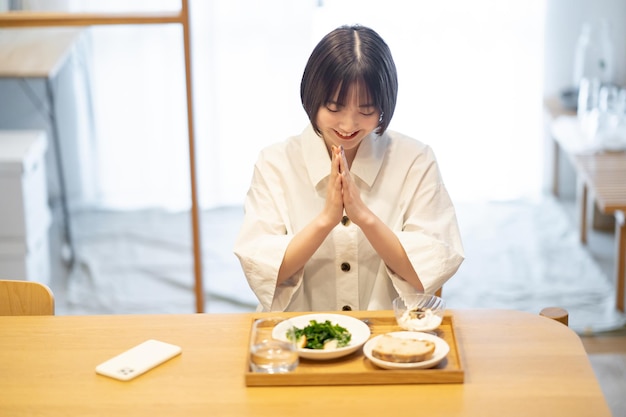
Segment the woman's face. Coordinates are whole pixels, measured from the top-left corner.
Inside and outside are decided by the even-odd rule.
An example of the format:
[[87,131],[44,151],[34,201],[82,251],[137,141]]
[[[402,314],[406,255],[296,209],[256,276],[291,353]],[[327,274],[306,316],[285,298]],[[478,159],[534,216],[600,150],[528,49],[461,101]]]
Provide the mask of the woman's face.
[[349,87],[345,103],[338,103],[338,91],[331,100],[320,108],[317,117],[317,123],[328,149],[332,145],[343,146],[344,150],[355,152],[362,140],[378,127],[379,123],[380,113],[371,101],[366,89],[355,83]]

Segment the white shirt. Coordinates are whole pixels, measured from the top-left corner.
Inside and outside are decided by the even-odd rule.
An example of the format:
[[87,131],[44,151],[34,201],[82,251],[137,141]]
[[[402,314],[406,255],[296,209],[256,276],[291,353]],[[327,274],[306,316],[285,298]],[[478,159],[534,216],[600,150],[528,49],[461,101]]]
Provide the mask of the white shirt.
[[[393,300],[399,294],[417,292],[413,287],[389,270],[357,226],[348,221],[339,223],[328,236],[303,269],[276,288],[277,276],[285,251],[292,237],[320,213],[325,203],[331,160],[324,142],[309,125],[301,134],[263,149],[255,165],[251,185],[246,198],[244,220],[234,248],[249,284],[260,302],[259,311],[331,311],[344,309],[361,310],[391,309]],[[382,136],[371,134],[362,141],[351,167],[351,174],[359,188],[362,201],[389,227],[396,233],[427,293],[434,293],[456,272],[464,258],[464,254],[454,208],[441,178],[434,154],[429,146],[401,134],[387,130]]]

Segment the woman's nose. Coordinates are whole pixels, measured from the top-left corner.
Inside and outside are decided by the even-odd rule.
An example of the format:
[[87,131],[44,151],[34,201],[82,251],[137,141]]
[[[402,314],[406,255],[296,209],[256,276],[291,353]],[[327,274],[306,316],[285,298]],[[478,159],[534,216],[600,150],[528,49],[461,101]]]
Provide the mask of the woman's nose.
[[358,115],[352,112],[344,112],[341,117],[339,127],[346,133],[350,133],[357,130],[358,124]]

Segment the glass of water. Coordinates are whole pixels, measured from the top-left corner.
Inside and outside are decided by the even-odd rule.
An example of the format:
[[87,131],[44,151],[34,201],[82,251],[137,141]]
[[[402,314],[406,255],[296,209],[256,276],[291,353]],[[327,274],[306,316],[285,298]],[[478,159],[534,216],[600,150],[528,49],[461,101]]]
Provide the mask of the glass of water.
[[257,319],[252,326],[250,340],[250,367],[253,372],[266,373],[283,373],[293,371],[298,366],[299,358],[296,342],[295,333],[295,328],[291,325],[289,320],[283,318],[274,317]]
[[582,133],[587,141],[592,141],[598,131],[599,117],[600,112],[599,107],[599,93],[601,85],[600,80],[596,78],[591,79],[587,78],[584,78],[580,80],[578,102],[577,115]]

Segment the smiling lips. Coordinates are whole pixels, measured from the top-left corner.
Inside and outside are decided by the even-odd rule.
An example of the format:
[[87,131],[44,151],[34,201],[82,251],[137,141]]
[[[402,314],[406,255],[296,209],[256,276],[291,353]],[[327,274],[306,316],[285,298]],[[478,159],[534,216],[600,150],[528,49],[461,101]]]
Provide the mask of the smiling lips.
[[334,130],[338,137],[339,137],[344,140],[350,140],[357,136],[358,132],[359,131],[356,131],[346,134],[340,132],[336,130]]

